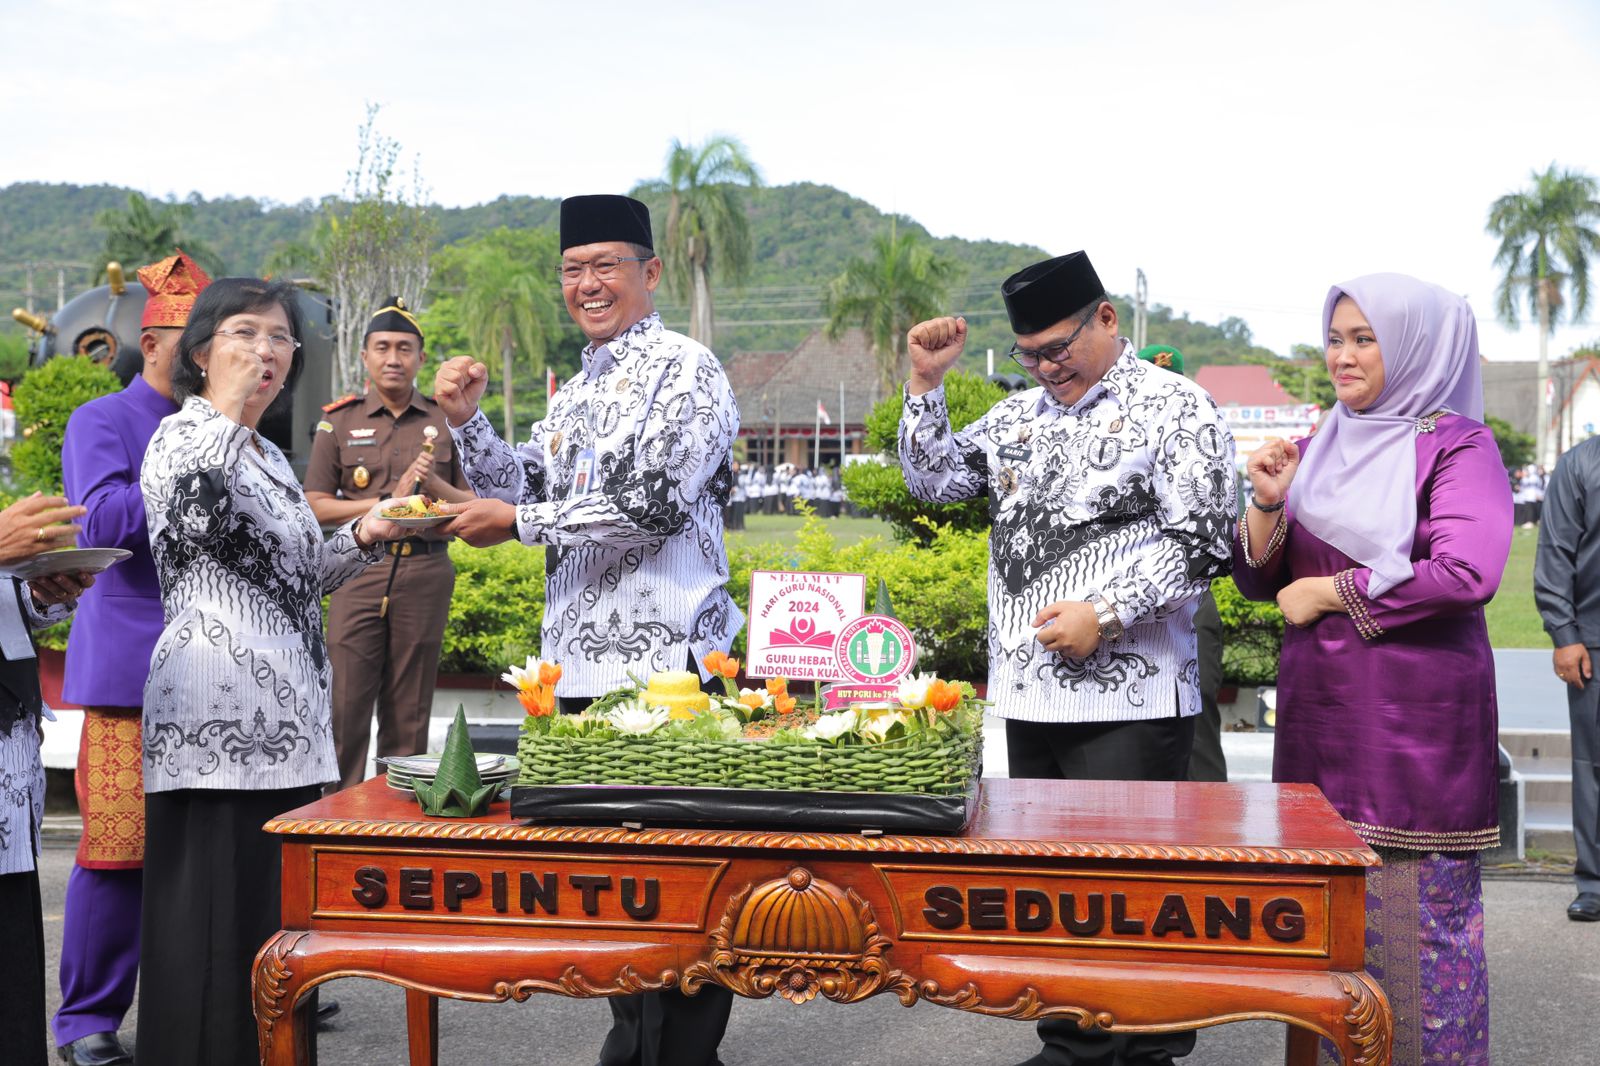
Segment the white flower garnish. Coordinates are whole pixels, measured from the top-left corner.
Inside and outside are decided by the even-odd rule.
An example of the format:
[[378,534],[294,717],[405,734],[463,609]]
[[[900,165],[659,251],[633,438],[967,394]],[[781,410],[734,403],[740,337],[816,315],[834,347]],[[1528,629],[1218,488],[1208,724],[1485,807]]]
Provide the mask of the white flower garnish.
[[895,725],[904,723],[908,720],[905,715],[898,711],[894,711],[871,716],[861,723],[860,732],[866,738],[881,741],[885,739],[888,733]]
[[656,731],[669,721],[669,712],[663,708],[652,708],[644,706],[637,701],[617,706],[604,715],[605,720],[614,728],[621,732],[636,735],[647,735]]
[[920,710],[926,705],[928,688],[934,677],[930,675],[923,674],[910,676],[899,683],[897,697],[902,706],[912,710]]
[[824,715],[803,730],[803,735],[809,739],[833,741],[852,732],[857,727],[857,714],[852,708],[835,714]]
[[[751,709],[760,709],[769,708],[774,704],[771,694],[764,689],[740,688],[737,702]],[[749,697],[755,697],[760,701],[752,707]]]
[[539,674],[539,660],[534,656],[529,654],[524,668],[513,664],[509,668],[509,672],[502,674],[500,678],[520,690],[527,684],[531,684],[537,682]]

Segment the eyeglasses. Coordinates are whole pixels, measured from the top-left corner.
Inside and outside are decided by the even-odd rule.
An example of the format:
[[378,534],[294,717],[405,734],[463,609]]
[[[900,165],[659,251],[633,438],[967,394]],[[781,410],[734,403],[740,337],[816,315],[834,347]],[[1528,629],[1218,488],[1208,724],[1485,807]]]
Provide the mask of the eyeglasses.
[[279,334],[266,335],[251,327],[244,327],[236,330],[217,330],[213,335],[233,338],[251,350],[257,350],[260,343],[264,338],[273,354],[280,357],[289,355],[302,346],[300,341],[287,335]]
[[1013,360],[1026,369],[1035,369],[1041,361],[1048,360],[1054,363],[1060,364],[1070,357],[1070,347],[1089,324],[1095,320],[1095,315],[1093,310],[1065,340],[1051,344],[1039,349],[1024,349],[1014,344],[1008,353]]
[[597,278],[608,279],[614,275],[621,263],[628,262],[648,262],[651,257],[628,256],[628,257],[603,256],[587,262],[567,261],[562,263],[557,270],[562,283],[573,284],[579,282],[586,268],[591,270]]

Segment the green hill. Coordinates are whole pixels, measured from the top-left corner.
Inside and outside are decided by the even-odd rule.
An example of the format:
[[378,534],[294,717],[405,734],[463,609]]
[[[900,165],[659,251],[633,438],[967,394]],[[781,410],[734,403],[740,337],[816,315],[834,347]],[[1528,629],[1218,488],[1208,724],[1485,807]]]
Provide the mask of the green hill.
[[[725,356],[739,350],[786,350],[820,325],[822,288],[889,223],[891,217],[868,203],[829,186],[801,183],[755,190],[748,201],[755,249],[753,273],[741,290],[722,283],[715,289],[718,351]],[[129,190],[109,185],[18,183],[0,189],[0,309],[23,304],[27,262],[44,265],[35,270],[36,307],[54,307],[58,264],[66,264],[65,286],[67,298],[89,284],[103,254],[104,232],[93,222],[100,210],[124,208]],[[277,247],[309,237],[321,204],[284,205],[250,198],[207,199],[191,194],[192,233],[220,255],[230,273],[256,273]],[[941,252],[956,259],[965,270],[951,310],[967,314],[972,331],[969,344],[976,360],[988,346],[1003,354],[1011,341],[998,291],[1004,276],[1047,254],[1038,247],[928,235]],[[1211,362],[1261,361],[1273,354],[1252,345],[1247,325],[1235,318],[1218,325],[1194,322],[1157,304],[1150,312],[1150,340],[1182,347],[1192,368]],[[499,226],[518,228],[556,226],[557,199],[506,195],[489,203],[436,210],[441,243],[450,243]],[[681,328],[687,321],[686,307],[668,293],[658,301],[666,322]],[[897,226],[927,235],[916,221],[899,215]],[[650,204],[657,218],[665,218],[665,203]],[[1128,301],[1118,298],[1119,311],[1128,319]]]

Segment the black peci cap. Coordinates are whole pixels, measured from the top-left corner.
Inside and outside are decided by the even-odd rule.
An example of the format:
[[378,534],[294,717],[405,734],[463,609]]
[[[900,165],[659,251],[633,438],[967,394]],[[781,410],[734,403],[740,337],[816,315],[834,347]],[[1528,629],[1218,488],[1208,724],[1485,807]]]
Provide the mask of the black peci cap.
[[569,196],[560,203],[560,250],[602,242],[627,242],[654,249],[649,210],[645,204],[630,197],[611,194]]
[[1002,285],[1002,294],[1013,331],[1018,336],[1038,333],[1071,316],[1105,294],[1105,289],[1084,251],[1079,251],[1028,266],[1007,278]]

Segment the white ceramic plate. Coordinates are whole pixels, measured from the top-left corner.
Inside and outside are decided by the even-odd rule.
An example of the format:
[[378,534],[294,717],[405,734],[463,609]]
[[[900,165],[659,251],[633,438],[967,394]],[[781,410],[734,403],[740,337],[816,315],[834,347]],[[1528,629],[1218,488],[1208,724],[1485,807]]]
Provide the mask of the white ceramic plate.
[[[406,774],[432,776],[437,773],[442,756],[438,754],[428,754],[402,757],[387,757],[382,760],[386,767],[392,767]],[[509,759],[503,754],[476,754],[475,761],[479,773],[500,769]]]
[[118,548],[68,548],[44,553],[28,560],[0,569],[0,571],[24,580],[67,572],[99,573],[132,555],[131,551]]
[[425,528],[435,526],[453,519],[455,515],[436,515],[432,516],[404,517],[386,518],[390,521],[403,528]]

